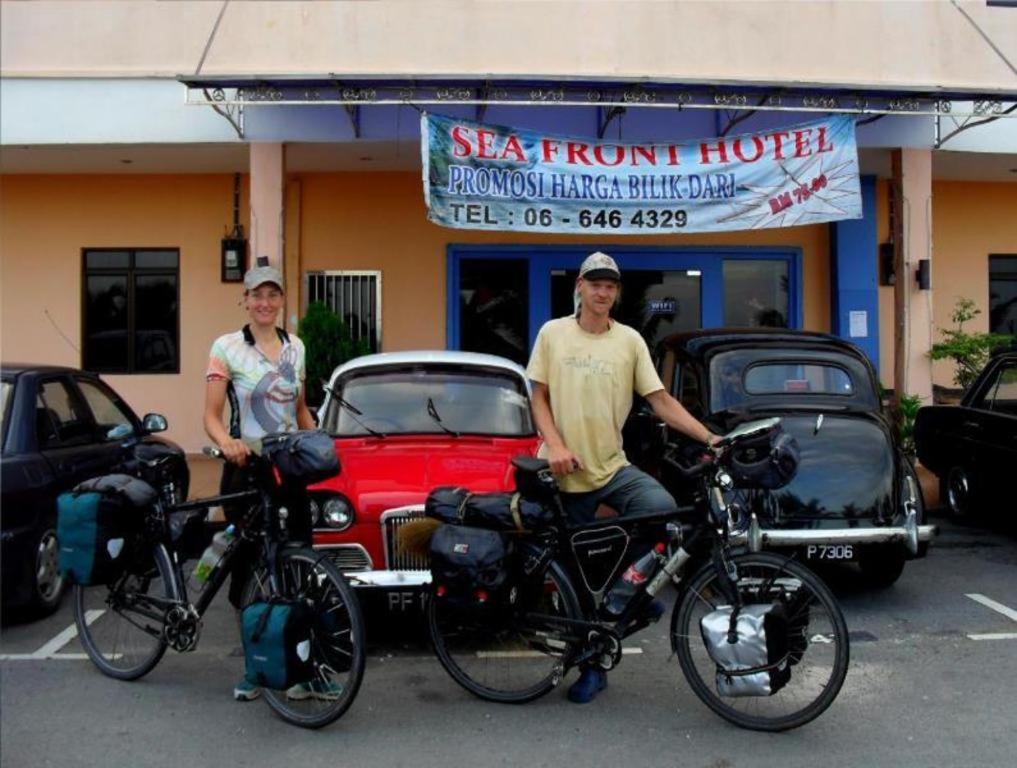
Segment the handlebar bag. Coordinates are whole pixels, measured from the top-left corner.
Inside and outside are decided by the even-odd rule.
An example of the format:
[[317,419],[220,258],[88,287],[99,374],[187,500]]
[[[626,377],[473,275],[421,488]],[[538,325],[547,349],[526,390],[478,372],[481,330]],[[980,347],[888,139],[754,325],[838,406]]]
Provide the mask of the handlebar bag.
[[430,541],[430,562],[433,582],[437,594],[453,598],[483,601],[492,596],[507,581],[509,549],[502,535],[496,531],[457,525],[443,524],[435,531]]
[[723,462],[728,470],[737,488],[756,488],[774,490],[786,486],[796,475],[800,459],[800,450],[795,438],[778,427],[769,433],[760,436],[739,441],[731,447],[729,454]]
[[769,696],[779,691],[790,679],[789,625],[786,611],[782,603],[746,605],[737,610],[730,606],[723,606],[701,618],[701,633],[708,653],[717,666],[716,685],[720,696],[737,697]]
[[143,529],[146,510],[156,501],[156,490],[143,481],[128,475],[115,474],[94,478],[78,485],[72,491],[60,495],[57,500],[57,535],[59,543],[58,567],[70,582],[86,586],[111,582],[123,573],[129,562],[133,543]]
[[323,430],[305,430],[287,433],[278,433],[267,435],[262,439],[262,452],[275,466],[283,480],[300,484],[304,486],[319,482],[339,474],[340,466],[333,439]]
[[245,661],[245,677],[251,684],[275,690],[285,690],[297,684],[309,682],[315,674],[310,657],[311,643],[312,611],[301,601],[261,601],[248,606],[241,612],[241,630]]

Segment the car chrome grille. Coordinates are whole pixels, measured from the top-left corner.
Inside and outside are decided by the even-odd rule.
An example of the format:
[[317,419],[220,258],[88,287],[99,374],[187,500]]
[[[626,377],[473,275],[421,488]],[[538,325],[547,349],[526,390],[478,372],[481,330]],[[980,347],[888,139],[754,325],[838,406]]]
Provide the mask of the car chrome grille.
[[385,554],[389,570],[417,570],[426,571],[430,570],[430,564],[426,555],[403,553],[397,553],[397,533],[402,526],[411,521],[423,517],[424,511],[422,505],[410,507],[404,507],[387,511],[381,517],[383,529]]
[[372,563],[370,557],[364,548],[359,545],[337,545],[339,546],[321,547],[317,548],[343,573],[372,570]]

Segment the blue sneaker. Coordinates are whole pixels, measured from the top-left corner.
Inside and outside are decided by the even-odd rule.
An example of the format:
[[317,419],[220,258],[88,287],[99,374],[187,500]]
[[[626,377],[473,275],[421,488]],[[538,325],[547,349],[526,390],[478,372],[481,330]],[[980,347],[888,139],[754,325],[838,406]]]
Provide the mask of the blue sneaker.
[[582,671],[579,679],[569,688],[567,696],[572,703],[587,703],[593,700],[601,691],[607,687],[607,673],[597,668],[587,668]]

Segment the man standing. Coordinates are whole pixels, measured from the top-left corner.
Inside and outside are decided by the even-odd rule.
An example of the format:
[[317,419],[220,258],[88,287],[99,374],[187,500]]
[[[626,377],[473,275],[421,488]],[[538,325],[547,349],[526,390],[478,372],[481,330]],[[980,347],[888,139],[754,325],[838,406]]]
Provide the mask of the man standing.
[[[655,480],[627,462],[622,445],[622,427],[632,407],[634,391],[647,400],[656,415],[674,429],[709,445],[717,438],[667,393],[652,363],[647,345],[637,331],[613,320],[609,315],[619,296],[621,276],[616,262],[609,255],[597,251],[584,260],[576,284],[577,309],[575,315],[545,322],[537,337],[526,373],[533,383],[532,403],[535,420],[543,440],[540,455],[548,459],[552,472],[558,476],[565,510],[573,524],[591,521],[602,504],[615,510],[620,516],[660,513],[677,509],[673,497]],[[579,680],[569,688],[569,699],[580,704],[590,701],[607,685],[606,672],[596,667],[584,667]],[[651,607],[651,618],[658,618],[664,607],[655,602]]]

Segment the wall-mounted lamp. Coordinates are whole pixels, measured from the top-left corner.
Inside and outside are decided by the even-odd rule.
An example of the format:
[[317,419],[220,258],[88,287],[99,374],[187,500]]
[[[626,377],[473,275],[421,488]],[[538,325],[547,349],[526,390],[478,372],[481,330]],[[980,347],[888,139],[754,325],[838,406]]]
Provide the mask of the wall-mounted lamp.
[[918,284],[920,290],[931,290],[931,263],[929,259],[920,259],[918,262],[918,268],[915,273]]

